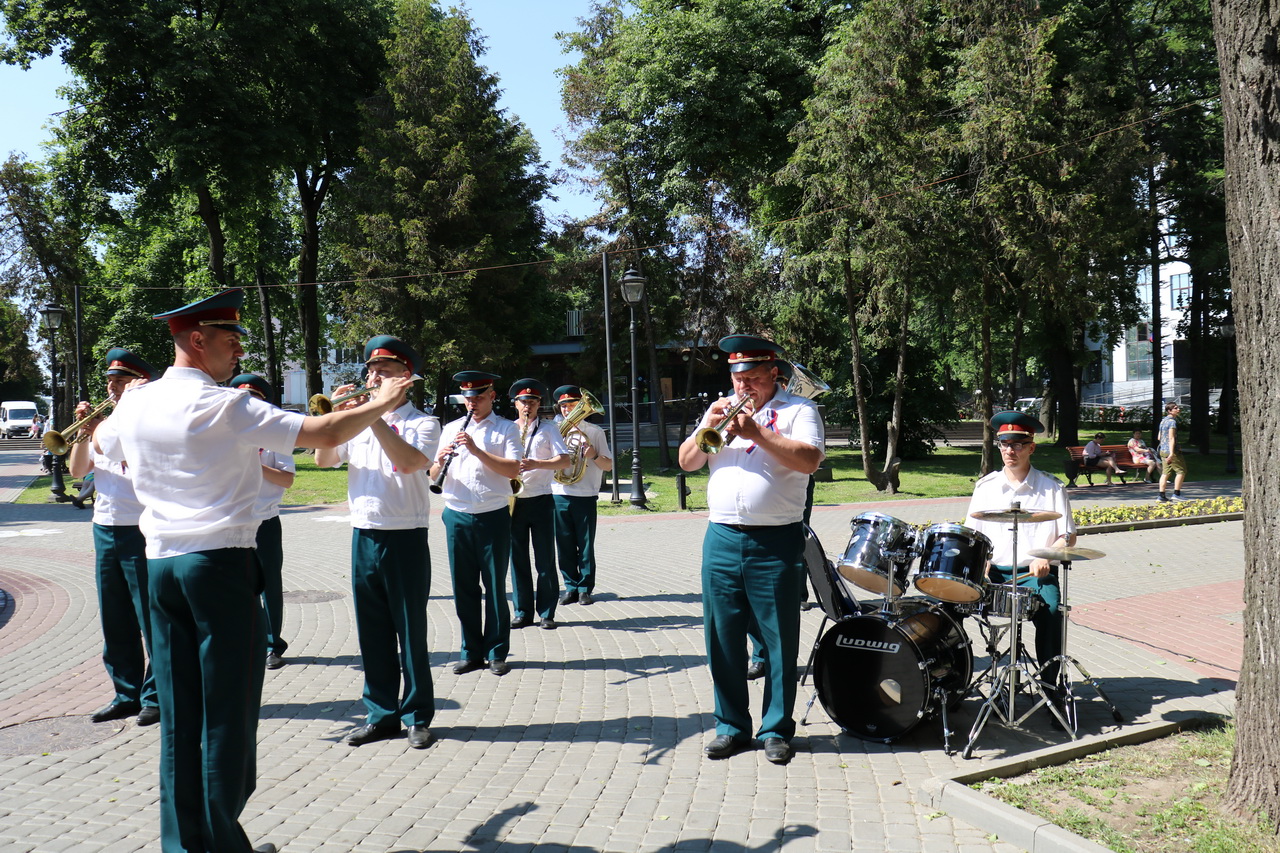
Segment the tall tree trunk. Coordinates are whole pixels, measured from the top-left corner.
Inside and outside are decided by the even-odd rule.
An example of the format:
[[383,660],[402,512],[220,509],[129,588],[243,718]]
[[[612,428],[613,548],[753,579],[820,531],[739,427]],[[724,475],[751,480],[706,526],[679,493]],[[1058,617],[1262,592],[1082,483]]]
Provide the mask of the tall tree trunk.
[[303,356],[308,396],[324,392],[319,352],[320,344],[320,321],[318,303],[318,290],[316,285],[320,239],[319,215],[327,194],[330,177],[327,166],[319,166],[309,172],[306,168],[295,168],[295,176],[302,214],[303,230],[298,260],[298,313],[303,342]]
[[283,404],[283,387],[280,368],[275,346],[275,331],[268,287],[266,282],[265,265],[260,255],[255,266],[255,278],[261,311],[266,357],[266,379],[276,392],[278,402]]
[[1186,308],[1187,326],[1186,344],[1190,355],[1190,403],[1191,415],[1189,444],[1196,446],[1200,453],[1209,454],[1211,428],[1209,412],[1209,391],[1211,380],[1208,368],[1210,361],[1207,357],[1210,339],[1206,307],[1209,284],[1208,275],[1201,275],[1198,269],[1192,239],[1192,250],[1188,255],[1190,268],[1191,298]]
[[220,212],[209,187],[205,185],[196,187],[197,203],[197,214],[206,228],[209,245],[209,268],[216,282],[222,287],[227,287],[225,264],[225,251],[226,239],[220,222]]
[[1046,322],[1045,332],[1051,339],[1061,341],[1063,345],[1051,348],[1049,360],[1050,379],[1057,403],[1057,422],[1056,445],[1061,447],[1076,446],[1079,442],[1080,406],[1080,369],[1075,362],[1075,355],[1079,350],[1079,333],[1059,319],[1055,318]]
[[993,302],[992,285],[989,276],[983,276],[982,305],[980,319],[980,341],[981,375],[980,380],[983,427],[983,438],[979,477],[985,476],[994,469],[994,442],[995,436],[991,424],[994,414],[991,327],[991,311]]
[[[1161,315],[1161,283],[1160,278],[1161,252],[1160,214],[1158,201],[1154,161],[1148,163],[1147,189],[1148,193],[1149,259],[1151,287],[1151,319],[1150,334],[1152,338],[1152,411],[1153,421],[1158,422],[1162,416],[1163,406],[1163,335]],[[1151,157],[1155,156],[1155,145],[1149,142],[1152,148]]]
[[862,464],[864,474],[869,482],[879,490],[884,490],[886,483],[884,475],[873,467],[870,445],[870,425],[863,374],[861,345],[858,324],[858,295],[851,263],[846,256],[841,262],[843,274],[850,339],[852,375],[858,418]]
[[1231,285],[1239,361],[1237,386],[1249,405],[1242,407],[1245,570],[1244,650],[1236,701],[1236,744],[1225,803],[1242,813],[1261,808],[1273,821],[1280,821],[1280,675],[1276,654],[1280,646],[1280,526],[1280,466],[1274,451],[1280,444],[1280,394],[1276,394],[1275,377],[1280,375],[1280,308],[1273,290],[1280,275],[1280,62],[1275,35],[1280,28],[1280,4],[1255,0],[1214,0],[1212,7],[1220,73],[1224,123],[1226,192]]
[[896,369],[894,394],[890,419],[887,425],[886,458],[883,473],[886,484],[885,490],[890,494],[896,494],[900,485],[900,474],[901,460],[898,453],[898,445],[901,429],[908,343],[911,296],[909,285],[904,285],[902,297],[900,331],[898,338],[898,356]]

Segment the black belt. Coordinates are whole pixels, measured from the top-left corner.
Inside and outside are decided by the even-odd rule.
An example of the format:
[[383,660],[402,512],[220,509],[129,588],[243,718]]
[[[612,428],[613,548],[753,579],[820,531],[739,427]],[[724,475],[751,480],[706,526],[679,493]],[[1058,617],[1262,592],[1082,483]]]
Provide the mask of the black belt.
[[765,529],[771,529],[777,527],[777,525],[753,525],[731,524],[723,524],[721,525],[740,532],[747,532]]

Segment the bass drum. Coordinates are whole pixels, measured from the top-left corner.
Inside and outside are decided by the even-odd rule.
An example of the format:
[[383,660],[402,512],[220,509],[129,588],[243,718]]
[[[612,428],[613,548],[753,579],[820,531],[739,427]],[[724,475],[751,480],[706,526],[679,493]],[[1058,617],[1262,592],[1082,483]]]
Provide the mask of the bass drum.
[[958,706],[966,692],[972,675],[973,659],[969,640],[955,619],[931,602],[901,600],[898,615],[877,612],[861,615],[835,624],[822,637],[814,660],[814,681],[819,698],[830,717],[846,731],[861,738],[886,743],[903,736],[924,719],[940,712],[943,698],[949,710]]

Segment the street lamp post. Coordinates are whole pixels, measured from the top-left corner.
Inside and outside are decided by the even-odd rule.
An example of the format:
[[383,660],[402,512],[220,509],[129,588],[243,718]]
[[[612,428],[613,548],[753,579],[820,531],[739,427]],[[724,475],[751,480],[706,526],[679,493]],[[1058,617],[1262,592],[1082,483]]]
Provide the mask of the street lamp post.
[[[59,400],[58,367],[56,348],[56,335],[66,311],[62,306],[55,304],[47,304],[40,309],[45,325],[50,330],[51,354],[51,379],[52,403],[50,415],[51,429],[58,408]],[[66,493],[61,465],[62,457],[56,454],[51,454],[51,493],[58,502],[70,500]]]
[[622,297],[630,309],[630,349],[631,353],[630,376],[631,382],[630,393],[632,414],[633,452],[631,498],[631,506],[643,509],[647,508],[642,477],[642,469],[640,455],[637,365],[637,345],[636,306],[642,302],[647,279],[634,269],[629,269],[623,276],[620,282]]
[[1226,382],[1220,400],[1226,427],[1226,460],[1225,473],[1237,473],[1234,436],[1235,426],[1234,422],[1235,346],[1235,336],[1236,332],[1233,315],[1228,310],[1222,329],[1227,342],[1227,353]]

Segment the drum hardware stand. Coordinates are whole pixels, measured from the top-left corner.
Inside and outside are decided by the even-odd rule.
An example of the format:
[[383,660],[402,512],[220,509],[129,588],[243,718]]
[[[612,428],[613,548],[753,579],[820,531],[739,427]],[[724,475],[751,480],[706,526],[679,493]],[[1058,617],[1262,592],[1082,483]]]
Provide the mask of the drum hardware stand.
[[[1018,596],[1018,553],[1019,523],[1022,516],[1033,516],[1036,512],[1022,509],[1020,502],[1014,501],[1007,511],[999,511],[1001,516],[1011,521],[1013,565],[1012,590],[1012,611],[1010,618],[1008,662],[998,667],[994,656],[991,669],[997,670],[988,697],[980,709],[961,757],[967,759],[971,757],[978,738],[994,712],[1005,726],[1019,726],[1043,705],[1048,705],[1051,711],[1070,732],[1073,740],[1078,738],[1058,708],[1054,706],[1038,677],[1039,669],[1030,658],[1022,644],[1022,596]],[[1020,687],[1020,675],[1022,681],[1030,685],[1033,692],[1039,694],[1039,698],[1021,717],[1017,713],[1016,703]],[[1005,704],[1002,709],[997,702],[1007,695]],[[999,638],[993,635],[993,643]]]
[[1109,709],[1116,723],[1125,723],[1124,717],[1103,690],[1098,680],[1091,676],[1076,659],[1068,654],[1067,647],[1070,606],[1068,592],[1071,560],[1065,558],[1061,563],[1060,577],[1062,590],[1062,652],[1040,667],[1041,672],[1052,664],[1058,663],[1059,667],[1054,686],[1062,699],[1062,715],[1055,712],[1073,738],[1077,740],[1078,718],[1075,705],[1077,700],[1072,688],[1070,667],[1074,667],[1084,682],[1090,685]]

